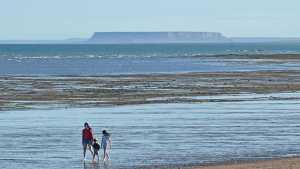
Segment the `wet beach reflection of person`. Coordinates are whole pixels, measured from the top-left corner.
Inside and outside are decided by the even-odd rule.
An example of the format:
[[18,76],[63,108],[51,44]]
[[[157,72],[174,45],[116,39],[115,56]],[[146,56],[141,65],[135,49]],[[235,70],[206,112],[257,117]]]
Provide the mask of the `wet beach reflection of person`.
[[83,163],[83,169],[113,169],[109,164],[105,163],[104,162],[102,166],[100,163]]

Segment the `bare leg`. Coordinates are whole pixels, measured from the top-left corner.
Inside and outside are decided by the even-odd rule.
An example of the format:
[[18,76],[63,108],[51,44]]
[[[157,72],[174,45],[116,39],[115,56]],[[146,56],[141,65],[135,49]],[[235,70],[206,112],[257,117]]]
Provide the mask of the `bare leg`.
[[105,151],[104,155],[104,159],[107,160],[109,160],[109,150],[105,149],[104,151]]
[[90,150],[92,157],[94,153],[93,152],[90,145],[88,145],[89,149],[89,152]]
[[106,150],[107,159],[108,161],[110,157],[109,156],[109,150]]
[[96,154],[96,153],[94,153],[93,156],[93,163],[95,160],[94,161]]
[[104,148],[103,161],[105,161],[106,157],[106,148]]
[[85,160],[86,153],[87,145],[83,145],[83,154]]

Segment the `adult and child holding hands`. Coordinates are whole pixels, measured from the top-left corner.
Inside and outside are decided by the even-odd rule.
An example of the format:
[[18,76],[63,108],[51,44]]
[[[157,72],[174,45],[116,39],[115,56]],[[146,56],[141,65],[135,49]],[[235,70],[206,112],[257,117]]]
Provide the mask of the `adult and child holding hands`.
[[84,162],[86,159],[86,150],[88,149],[91,153],[93,157],[93,162],[95,162],[95,158],[97,155],[97,159],[99,162],[99,155],[98,153],[100,149],[103,149],[103,161],[109,160],[109,154],[111,147],[112,142],[110,133],[109,133],[105,130],[102,131],[102,137],[100,146],[97,140],[94,136],[92,130],[92,129],[88,123],[86,121],[84,124],[84,128],[82,131],[82,142],[83,148]]

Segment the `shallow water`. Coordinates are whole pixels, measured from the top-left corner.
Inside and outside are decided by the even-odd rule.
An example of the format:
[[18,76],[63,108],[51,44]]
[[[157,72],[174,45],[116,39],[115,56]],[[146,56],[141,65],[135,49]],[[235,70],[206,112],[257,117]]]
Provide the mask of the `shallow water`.
[[[90,122],[97,137],[100,138],[101,129],[107,129],[112,133],[113,145],[110,167],[115,168],[159,164],[182,164],[216,162],[232,160],[259,158],[268,158],[296,154],[300,154],[300,106],[299,93],[285,93],[283,94],[274,94],[274,97],[282,97],[283,100],[265,99],[223,102],[211,102],[195,104],[160,104],[110,107],[100,108],[15,111],[6,111],[0,112],[0,168],[19,169],[28,169],[49,168],[53,169],[68,168],[97,168],[88,162],[85,166],[82,164],[81,135],[82,124],[86,121]],[[249,99],[249,93],[244,96]],[[290,95],[294,99],[287,99]],[[263,96],[257,95],[258,99]]]

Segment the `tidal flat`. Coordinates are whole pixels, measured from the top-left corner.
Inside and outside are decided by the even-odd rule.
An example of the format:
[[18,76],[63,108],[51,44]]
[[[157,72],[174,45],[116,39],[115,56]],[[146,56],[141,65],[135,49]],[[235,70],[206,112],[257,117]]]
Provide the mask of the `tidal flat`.
[[296,92],[300,90],[300,71],[283,71],[262,71],[240,72],[179,73],[173,74],[151,74],[129,75],[86,76],[0,76],[0,110],[25,109],[44,108],[55,107],[53,108],[64,107],[89,107],[98,106],[121,105],[146,104],[155,103],[181,103],[204,102],[210,102],[221,101],[217,99],[202,98],[197,96],[211,96],[250,93],[262,94],[284,92]]

